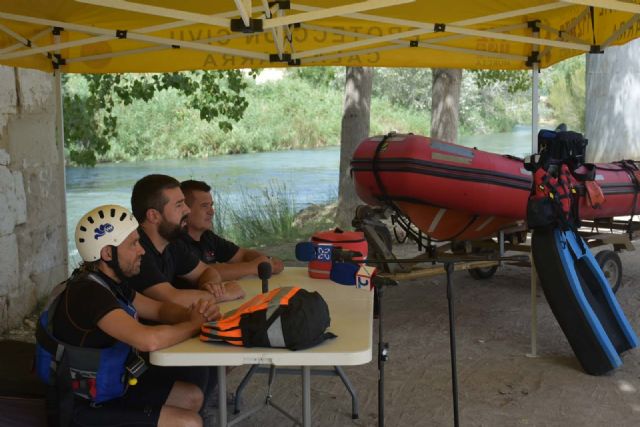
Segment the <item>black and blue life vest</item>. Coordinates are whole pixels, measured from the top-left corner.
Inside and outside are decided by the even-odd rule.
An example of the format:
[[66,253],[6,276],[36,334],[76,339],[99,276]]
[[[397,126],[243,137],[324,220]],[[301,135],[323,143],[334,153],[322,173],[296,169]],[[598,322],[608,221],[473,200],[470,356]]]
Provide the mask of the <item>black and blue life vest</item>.
[[[74,346],[58,340],[53,334],[53,316],[68,284],[64,283],[56,288],[50,302],[39,319],[36,331],[36,371],[40,379],[48,385],[57,387],[59,394],[70,394],[88,400],[95,405],[120,397],[125,394],[130,383],[135,383],[137,378],[146,370],[146,365],[134,348],[120,341],[109,347],[100,349]],[[136,309],[122,296],[115,292],[98,274],[90,273],[83,277],[94,281],[110,291],[115,297],[122,309],[131,316],[137,319]]]

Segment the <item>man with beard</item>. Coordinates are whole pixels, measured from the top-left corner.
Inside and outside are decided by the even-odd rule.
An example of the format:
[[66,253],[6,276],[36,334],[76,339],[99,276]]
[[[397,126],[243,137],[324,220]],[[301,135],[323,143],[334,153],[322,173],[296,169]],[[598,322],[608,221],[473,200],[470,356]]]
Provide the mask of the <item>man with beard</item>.
[[[139,273],[144,250],[140,245],[136,221],[127,209],[116,205],[105,205],[97,208],[84,215],[77,225],[75,237],[77,248],[84,262],[67,282],[50,307],[48,319],[51,335],[59,342],[82,350],[66,347],[64,353],[54,349],[53,354],[62,354],[56,373],[57,402],[49,402],[57,408],[58,421],[71,421],[73,425],[112,426],[133,425],[146,426],[165,425],[198,426],[202,423],[198,413],[203,401],[203,394],[194,384],[178,381],[166,376],[160,368],[136,369],[140,377],[121,374],[132,372],[130,360],[139,361],[132,366],[145,366],[138,360],[137,351],[153,351],[173,345],[190,337],[198,332],[202,323],[220,317],[218,307],[209,300],[197,300],[188,308],[169,302],[159,302],[136,292],[128,285],[127,279]],[[138,321],[138,317],[169,325],[146,326]],[[38,329],[38,342],[43,346],[43,330]],[[86,367],[90,360],[99,361],[95,367]]]
[[202,181],[188,180],[182,182],[180,186],[190,211],[187,220],[187,226],[181,238],[187,243],[193,252],[204,262],[208,264],[213,264],[224,280],[236,280],[249,275],[256,275],[258,266],[261,262],[270,262],[273,274],[277,274],[284,270],[284,264],[279,258],[269,257],[258,251],[241,247],[219,236],[212,231],[212,220],[215,211],[209,185]]
[[[134,186],[131,199],[132,211],[139,223],[140,243],[146,252],[142,259],[140,273],[130,281],[133,287],[147,296],[162,301],[171,301],[187,307],[199,299],[204,298],[217,302],[243,298],[245,294],[242,288],[235,282],[222,283],[221,276],[215,269],[200,261],[179,237],[189,211],[177,180],[167,175],[153,174],[141,178]],[[217,401],[217,377],[215,368],[206,370],[207,374],[202,376],[202,370],[197,368],[184,368],[178,370],[176,378],[195,383],[201,387],[205,395],[205,401],[202,412],[206,426],[211,423],[212,417],[211,409]]]
[[[154,174],[143,177],[134,185],[131,201],[133,213],[139,223],[140,242],[146,252],[142,259],[140,274],[132,279],[131,284],[138,291],[152,298],[162,301],[170,301],[186,306],[201,298],[208,298],[220,302],[244,297],[244,290],[235,282],[222,284],[222,279],[218,271],[202,262],[192,253],[187,245],[180,239],[181,231],[185,225],[187,216],[190,212],[177,180],[167,175]],[[181,283],[187,282],[187,286],[180,285],[180,289],[176,288],[179,278]]]

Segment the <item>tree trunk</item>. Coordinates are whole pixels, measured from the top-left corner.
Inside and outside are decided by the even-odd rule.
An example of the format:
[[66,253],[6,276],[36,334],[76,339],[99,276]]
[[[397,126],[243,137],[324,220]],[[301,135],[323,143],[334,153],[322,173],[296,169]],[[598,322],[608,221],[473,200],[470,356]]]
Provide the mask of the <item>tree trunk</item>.
[[607,162],[623,159],[640,159],[640,121],[637,114],[640,109],[640,40],[635,40],[625,45],[606,49],[604,54],[596,55],[587,55],[586,70],[586,91],[585,132],[589,142],[587,149],[587,161],[592,162]]
[[336,222],[341,228],[350,228],[356,206],[362,203],[355,192],[355,187],[349,172],[351,158],[356,147],[361,141],[369,136],[370,124],[370,110],[373,73],[373,68],[367,67],[346,67],[344,112],[342,118],[340,160],[339,193]]
[[436,68],[432,70],[433,74],[432,97],[431,137],[441,140],[455,143],[457,139],[459,116],[460,92],[462,76],[462,69],[448,69]]

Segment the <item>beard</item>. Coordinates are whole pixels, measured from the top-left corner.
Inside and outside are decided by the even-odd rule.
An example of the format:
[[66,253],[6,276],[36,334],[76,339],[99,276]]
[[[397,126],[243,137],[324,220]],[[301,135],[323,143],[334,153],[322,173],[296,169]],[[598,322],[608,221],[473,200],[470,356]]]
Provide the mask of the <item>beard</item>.
[[119,261],[120,268],[125,277],[129,278],[137,275],[140,273],[141,267],[140,259],[138,258],[130,264],[123,266]]
[[117,247],[112,247],[112,259],[106,262],[112,269],[120,280],[124,281],[128,278],[134,277],[140,273],[142,255],[138,255],[132,260],[126,257],[125,258],[121,257],[120,249]]
[[173,224],[163,219],[159,226],[158,231],[161,237],[168,241],[173,241],[179,238],[182,232],[182,228],[181,223],[182,225],[188,216],[184,215],[179,224]]

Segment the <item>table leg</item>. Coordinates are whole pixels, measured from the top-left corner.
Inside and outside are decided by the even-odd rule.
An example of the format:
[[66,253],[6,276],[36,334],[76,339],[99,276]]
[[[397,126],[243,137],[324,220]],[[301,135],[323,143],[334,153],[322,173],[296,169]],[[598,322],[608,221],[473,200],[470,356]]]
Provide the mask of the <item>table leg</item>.
[[227,405],[226,398],[227,394],[226,377],[226,366],[217,366],[218,386],[218,392],[219,422],[218,424],[222,427],[227,427]]
[[310,376],[311,368],[308,366],[302,366],[302,381],[303,395],[302,401],[303,423],[303,427],[311,427],[311,409],[310,386]]

